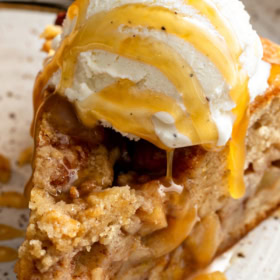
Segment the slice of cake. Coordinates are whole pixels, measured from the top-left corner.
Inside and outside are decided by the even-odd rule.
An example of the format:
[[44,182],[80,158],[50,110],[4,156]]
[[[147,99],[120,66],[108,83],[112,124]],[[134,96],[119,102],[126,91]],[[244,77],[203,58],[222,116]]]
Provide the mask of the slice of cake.
[[[86,280],[133,279],[186,279],[210,263],[214,257],[229,248],[277,207],[280,202],[280,131],[280,48],[263,39],[264,56],[262,61],[262,46],[259,38],[250,26],[247,15],[239,1],[170,1],[79,1],[75,2],[69,9],[62,33],[53,40],[50,55],[36,81],[34,93],[35,115],[33,126],[35,145],[32,177],[25,192],[30,196],[31,215],[25,241],[20,249],[16,270],[19,280],[56,279],[81,279]],[[213,277],[223,279],[222,274],[216,273]]]

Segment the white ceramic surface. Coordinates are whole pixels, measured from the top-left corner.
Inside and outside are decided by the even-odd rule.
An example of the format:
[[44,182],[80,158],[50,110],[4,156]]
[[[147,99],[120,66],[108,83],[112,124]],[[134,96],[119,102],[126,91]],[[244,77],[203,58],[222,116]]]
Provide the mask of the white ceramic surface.
[[[36,75],[41,66],[44,54],[40,52],[42,41],[38,39],[39,35],[43,30],[44,26],[54,21],[55,15],[51,13],[23,10],[7,9],[0,6],[0,153],[4,154],[12,160],[13,173],[11,181],[6,185],[0,185],[0,192],[10,190],[22,191],[24,185],[31,172],[29,165],[20,169],[15,163],[21,151],[33,143],[29,135],[29,128],[32,116],[32,108],[31,104],[33,83]],[[280,220],[274,216],[263,223],[240,242],[227,254],[222,257],[226,262],[226,273],[229,280],[280,280]],[[280,0],[244,0],[245,4],[252,15],[253,24],[260,34],[280,43]],[[5,223],[20,228],[26,227],[28,210],[0,209],[0,223]],[[16,279],[13,270],[14,263],[0,263],[0,280]],[[23,239],[16,239],[12,241],[0,242],[0,246],[7,245],[17,248]]]
[[[40,50],[43,41],[38,39],[45,26],[53,22],[55,17],[54,14],[22,10],[4,9],[0,7],[0,153],[11,159],[12,167],[13,171],[11,181],[5,185],[0,185],[0,192],[5,191],[17,191],[22,192],[25,184],[30,175],[31,171],[30,165],[19,168],[16,163],[19,155],[22,150],[32,145],[32,140],[29,134],[30,123],[32,118],[32,90],[35,77],[41,67],[45,54],[41,53]],[[0,224],[7,224],[19,228],[23,228],[27,226],[28,210],[4,209],[0,209]],[[13,272],[14,262],[12,263],[0,263],[0,280],[11,280],[16,278]],[[0,242],[0,246],[8,245],[16,249],[21,243],[23,239],[16,239],[12,241],[4,241]]]

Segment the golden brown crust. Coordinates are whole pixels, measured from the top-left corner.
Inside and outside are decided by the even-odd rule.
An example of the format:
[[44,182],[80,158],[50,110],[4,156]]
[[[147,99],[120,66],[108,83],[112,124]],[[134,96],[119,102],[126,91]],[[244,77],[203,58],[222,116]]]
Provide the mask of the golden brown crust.
[[267,39],[263,38],[261,38],[264,50],[264,53],[263,60],[271,64],[272,64],[272,71],[271,76],[269,79],[269,87],[266,92],[265,94],[257,96],[253,103],[250,106],[250,114],[254,114],[255,111],[262,108],[274,98],[280,94],[280,68],[278,68],[278,65],[280,65],[280,46],[274,43]]
[[269,63],[279,65],[280,63],[280,46],[265,38],[261,38],[262,43],[264,51],[264,55],[263,60]]
[[274,98],[280,95],[280,86],[272,84],[270,84],[270,86],[265,94],[257,96],[253,103],[251,103],[250,108],[250,114],[252,115],[258,110],[260,110],[266,105]]

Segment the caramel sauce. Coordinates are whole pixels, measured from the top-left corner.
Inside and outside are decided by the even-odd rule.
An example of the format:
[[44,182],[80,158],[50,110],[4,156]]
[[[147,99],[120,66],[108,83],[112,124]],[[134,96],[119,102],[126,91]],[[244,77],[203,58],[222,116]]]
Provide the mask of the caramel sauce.
[[[191,22],[185,17],[178,13],[176,14],[166,8],[158,6],[152,7],[141,4],[130,4],[119,7],[107,12],[103,12],[96,14],[87,20],[80,30],[76,34],[79,41],[79,46],[87,50],[92,50],[91,43],[99,43],[96,34],[110,34],[117,33],[116,35],[124,37],[123,33],[118,31],[120,26],[127,27],[145,28],[159,30],[163,29],[169,34],[175,35],[187,41],[202,53],[208,56],[211,61],[218,67],[227,81],[232,85],[237,77],[236,66],[237,59],[240,54],[240,46],[236,51],[234,48],[236,44],[229,47],[225,41],[216,36],[211,35]],[[112,40],[113,44],[109,43],[114,48],[119,47],[118,41]],[[76,43],[71,42],[71,50],[74,48]],[[87,37],[88,41],[80,40],[81,37]],[[104,42],[108,45],[109,41]],[[139,55],[141,60],[144,58]],[[85,50],[79,49],[80,52]]]
[[274,64],[272,64],[271,72],[270,74],[269,81],[268,81],[270,85],[279,86],[280,86],[280,65]]
[[[118,32],[119,26],[149,28],[159,30],[164,26],[166,31],[188,41],[209,58],[219,69],[227,81],[233,88],[230,95],[237,105],[233,112],[236,116],[236,121],[233,128],[232,139],[229,143],[228,167],[230,171],[229,180],[229,191],[234,198],[240,198],[244,193],[243,170],[245,155],[245,139],[248,123],[248,112],[249,97],[247,83],[244,79],[239,77],[239,67],[238,58],[241,52],[236,39],[226,22],[216,9],[202,0],[186,0],[187,3],[193,6],[209,19],[225,39],[225,42],[210,36],[190,22],[185,21],[181,16],[161,7],[149,7],[138,4],[124,6],[105,13],[100,13],[85,21],[86,10],[88,1],[78,0],[68,9],[68,18],[73,19],[77,18],[75,29],[63,42],[52,60],[37,78],[34,91],[34,104],[36,112],[45,99],[42,92],[53,73],[59,69],[62,69],[62,78],[56,92],[62,94],[64,90],[72,85],[75,67],[79,53],[87,51],[104,50],[137,61],[151,65],[160,70],[173,84],[182,95],[182,99],[187,111],[183,110],[173,99],[161,93],[141,90],[132,82],[128,80],[121,80],[97,93],[93,94],[84,101],[76,102],[77,113],[84,124],[88,126],[94,126],[98,120],[105,120],[112,124],[119,131],[133,134],[147,140],[159,147],[167,150],[167,179],[172,179],[172,172],[173,150],[163,145],[154,133],[154,129],[151,119],[156,112],[163,111],[167,112],[174,118],[176,127],[179,132],[189,137],[194,145],[201,144],[215,144],[218,138],[217,130],[211,118],[210,110],[202,89],[190,66],[184,62],[180,55],[172,51],[170,47],[156,40]],[[197,220],[197,213],[196,208],[192,208],[177,218],[169,217],[168,222],[168,227],[148,236],[143,242],[150,248],[156,257],[160,257],[172,251],[184,241],[193,228]],[[211,241],[215,231],[215,225],[203,242],[203,249],[207,259],[211,259],[213,250]],[[10,238],[22,236],[22,232],[6,226],[0,225],[0,238]],[[0,247],[0,262],[14,260],[17,256],[16,251],[10,248]],[[195,280],[226,280],[225,276],[217,271],[211,274],[197,276]],[[0,199],[0,206],[5,200],[6,205],[21,208],[26,207],[26,201],[17,197],[17,202]]]
[[15,238],[24,237],[24,231],[14,228],[13,227],[2,224],[0,224],[0,241],[6,240],[10,240]]
[[[5,192],[0,194],[0,207],[9,207],[21,209],[27,208],[27,201],[25,197],[21,194],[16,192]],[[6,240],[10,240],[16,238],[24,237],[24,231],[2,224],[0,224],[0,241]],[[4,246],[0,246],[0,263],[3,262],[9,262],[13,261],[17,259],[17,252],[15,249]]]
[[[229,144],[229,155],[228,159],[230,192],[233,197],[238,198],[244,193],[243,170],[245,154],[245,136],[248,122],[247,111],[249,99],[247,92],[247,84],[244,79],[240,77],[241,68],[239,62],[241,50],[234,33],[217,9],[204,0],[186,0],[186,3],[193,6],[213,24],[224,38],[224,40],[203,30],[181,15],[163,7],[155,6],[146,6],[142,4],[131,4],[122,6],[107,12],[101,12],[86,20],[86,12],[89,1],[77,0],[69,9],[67,17],[77,21],[72,33],[64,39],[51,62],[46,65],[44,70],[38,77],[35,85],[34,96],[35,112],[44,100],[42,92],[53,73],[61,68],[62,78],[57,90],[62,95],[64,90],[72,85],[76,62],[80,52],[99,50],[104,50],[124,57],[151,65],[160,70],[174,85],[181,94],[187,113],[178,108],[175,101],[171,102],[160,93],[145,91],[136,95],[135,92],[140,90],[131,81],[123,80],[92,95],[84,101],[76,103],[78,115],[85,124],[91,126],[101,119],[109,122],[117,129],[123,132],[131,133],[153,143],[158,147],[168,150],[155,135],[151,121],[151,115],[156,111],[168,111],[175,120],[175,125],[179,132],[189,137],[194,145],[199,144],[210,144],[215,145],[218,137],[217,129],[212,121],[208,103],[205,98],[203,91],[190,66],[185,63],[179,54],[175,52],[166,45],[154,39],[135,36],[119,31],[120,27],[133,27],[163,30],[169,34],[175,35],[187,41],[211,60],[218,68],[228,83],[232,86],[231,96],[238,106],[234,111],[238,119],[234,125],[232,139]],[[156,105],[155,99],[160,100],[161,106]]]
[[194,8],[199,11],[202,15],[206,17],[216,29],[224,38],[226,42],[227,46],[230,46],[230,50],[232,57],[236,57],[236,53],[237,54],[241,55],[241,49],[233,30],[229,23],[227,21],[216,7],[212,5],[207,1],[203,0],[185,0],[186,3]]
[[225,275],[223,273],[219,272],[212,272],[214,273],[200,275],[195,277],[193,280],[225,280],[227,279]]
[[75,0],[75,2],[71,4],[67,12],[67,17],[69,17],[69,19],[74,20],[75,16],[77,19],[75,29],[77,29],[85,22],[87,10],[89,4],[89,0]]
[[172,151],[167,151],[166,156],[167,154],[167,166],[166,177],[168,180],[172,180],[173,176],[173,164],[174,150],[170,150]]
[[33,174],[25,185],[24,190],[24,196],[28,202],[30,199],[30,197],[33,186],[32,182],[33,176]]
[[15,249],[3,246],[0,246],[0,263],[3,262],[10,262],[16,260],[18,256],[17,251]]
[[[107,87],[100,92],[92,95],[83,101],[76,103],[77,111],[79,117],[85,125],[93,126],[97,120],[104,119],[112,124],[119,131],[133,134],[148,141],[165,150],[170,149],[163,144],[158,138],[154,131],[154,127],[151,119],[153,114],[160,111],[168,112],[177,121],[176,128],[182,133],[190,138],[193,144],[200,144],[203,139],[212,144],[217,138],[217,132],[213,123],[208,122],[209,126],[206,126],[204,130],[194,129],[192,119],[186,118],[185,113],[171,98],[163,94],[152,92],[147,90],[135,95],[138,90],[130,80],[121,80],[115,85]],[[203,124],[198,115],[198,125],[202,126]],[[197,131],[201,131],[201,135],[197,135]],[[209,120],[208,116],[204,117]]]
[[246,157],[245,141],[247,130],[249,122],[249,105],[250,99],[248,87],[248,82],[244,82],[239,84],[240,86],[234,89],[239,95],[235,101],[237,105],[233,112],[235,114],[236,118],[233,128],[232,137],[229,143],[228,148],[229,146],[228,166],[230,173],[228,178],[229,182],[229,191],[232,197],[236,199],[241,198],[245,192],[244,173],[245,155]]
[[28,204],[27,200],[24,195],[16,192],[4,192],[0,194],[0,207],[9,207],[21,209],[27,208]]
[[[62,59],[62,79],[58,91],[61,92],[65,89],[71,86],[78,54],[89,50],[100,49],[115,53],[125,57],[152,65],[161,71],[174,84],[178,91],[182,93],[183,100],[188,112],[178,119],[175,119],[177,126],[181,125],[179,131],[190,138],[194,144],[209,143],[215,143],[217,140],[217,131],[215,126],[211,119],[208,103],[204,96],[203,91],[195,76],[191,77],[192,70],[182,59],[177,53],[172,52],[171,48],[165,44],[148,38],[133,37],[129,34],[123,33],[118,33],[118,28],[121,23],[118,12],[114,10],[112,12],[98,14],[87,21],[72,41],[69,50],[65,49]],[[118,106],[106,111],[107,115],[102,115],[98,117],[109,121],[108,118],[113,121],[112,125],[122,132],[127,132],[151,141],[151,137],[155,138],[157,147],[162,145],[153,130],[145,138],[139,131],[139,127],[142,123],[143,115],[140,119],[125,118],[125,121],[114,120],[119,113],[124,114],[123,109],[129,110],[134,108],[138,111],[138,103],[142,101],[144,104],[143,114],[147,109],[148,113],[145,116],[151,123],[150,112],[154,112],[156,105],[153,98],[159,95],[155,93],[143,94],[141,92],[136,96],[135,91],[138,88],[129,87],[130,81],[124,85],[124,81],[117,84],[92,95],[92,99],[97,99],[97,95],[104,96],[104,91],[107,96],[114,97],[114,101]],[[194,135],[189,135],[191,132],[190,127],[182,123],[183,119],[187,119],[187,113],[189,113],[196,132]],[[87,100],[83,101],[83,105],[90,103],[87,108],[96,114],[100,113],[93,111],[104,109]],[[129,99],[128,94],[134,99],[125,109],[123,105],[125,99]],[[127,124],[128,121],[133,123],[133,131],[128,131]],[[164,107],[171,107],[169,112],[172,108],[168,99]],[[108,103],[103,102],[101,107],[106,107]],[[157,52],[158,56],[150,55]],[[165,102],[163,97],[162,97],[161,103]],[[93,31],[92,26],[96,27]],[[173,116],[177,113],[173,112]]]
[[173,162],[174,154],[174,150],[175,149],[166,151],[166,157],[167,161],[166,170],[166,176],[160,180],[161,183],[160,192],[164,193],[173,192],[173,194],[181,195],[183,191],[184,187],[181,185],[176,184],[173,179]]

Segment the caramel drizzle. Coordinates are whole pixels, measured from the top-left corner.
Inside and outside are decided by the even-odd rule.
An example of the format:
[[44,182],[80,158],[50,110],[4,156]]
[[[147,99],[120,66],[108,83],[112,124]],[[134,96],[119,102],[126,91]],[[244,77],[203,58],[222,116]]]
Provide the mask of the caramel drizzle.
[[27,200],[24,195],[16,192],[4,192],[0,194],[0,207],[8,207],[20,209],[24,209],[27,208],[28,204]]
[[173,164],[174,150],[170,150],[172,151],[167,151],[166,156],[167,154],[167,167],[166,176],[167,180],[173,180]]
[[[202,53],[208,56],[211,61],[215,63],[230,85],[234,85],[237,77],[236,66],[236,61],[240,53],[240,47],[237,52],[231,46],[230,51],[224,40],[213,36],[201,29],[191,22],[186,20],[182,15],[173,12],[163,7],[151,7],[140,4],[130,4],[119,7],[107,12],[103,12],[96,14],[87,20],[84,26],[81,27],[77,35],[77,40],[71,41],[71,52],[75,47],[79,47],[79,52],[95,49],[95,46],[91,47],[90,45],[95,43],[101,43],[102,46],[106,45],[116,49],[121,42],[110,40],[110,44],[105,38],[100,42],[99,41],[103,34],[108,36],[117,33],[118,36],[124,36],[122,32],[117,31],[122,26],[140,28],[138,27],[159,30],[164,30],[169,34],[175,35],[193,45]],[[136,55],[135,59],[142,61],[143,58],[140,54],[138,59]],[[71,78],[68,76],[68,88],[71,84]],[[153,54],[151,50],[149,55]],[[230,53],[237,53],[234,55]]]
[[[72,84],[77,57],[80,52],[98,49],[104,50],[155,66],[167,76],[176,87],[178,91],[183,93],[184,103],[190,112],[192,120],[197,137],[190,137],[192,141],[199,143],[212,143],[217,140],[217,132],[211,120],[208,106],[204,104],[204,100],[199,83],[194,86],[190,81],[190,77],[186,77],[187,71],[180,71],[180,63],[176,59],[175,68],[181,74],[177,81],[170,70],[166,72],[158,59],[159,66],[151,57],[155,53],[153,48],[148,55],[142,47],[147,39],[138,37],[132,38],[127,34],[119,33],[117,29],[121,26],[148,28],[160,30],[163,26],[168,33],[173,34],[193,44],[196,48],[209,57],[214,64],[218,67],[227,81],[233,88],[238,89],[242,87],[244,79],[239,79],[240,66],[238,60],[241,51],[233,34],[217,10],[202,0],[197,1],[186,0],[189,4],[194,6],[214,24],[217,29],[224,37],[226,42],[214,38],[190,22],[185,21],[180,15],[162,7],[148,7],[140,4],[126,5],[105,13],[96,14],[85,22],[86,12],[88,1],[78,0],[69,8],[68,17],[73,19],[77,16],[77,22],[74,31],[68,36],[64,40],[52,61],[45,67],[44,71],[38,78],[35,85],[34,96],[35,109],[42,100],[42,91],[53,73],[60,68],[62,69],[62,80],[58,88],[61,92]],[[233,196],[237,197],[244,192],[241,182],[238,178],[243,177],[243,170],[245,154],[245,133],[238,134],[238,130],[246,131],[246,113],[248,106],[248,102],[242,102],[241,93],[249,100],[246,88],[242,93],[232,89],[231,96],[234,101],[240,101],[241,103],[236,102],[237,106],[234,112],[241,121],[236,121],[232,138],[229,144],[229,154],[228,165],[231,172],[229,180],[230,184],[230,191]],[[84,111],[87,115],[91,115],[92,122],[96,122],[98,112],[89,109],[85,111],[85,104],[77,104],[78,112],[81,107],[80,117]],[[193,86],[192,94],[183,92],[181,86],[182,81],[189,83]],[[163,44],[159,49],[169,55],[173,52],[167,52]],[[189,126],[185,135],[189,135],[191,130]],[[158,138],[154,144],[161,147]],[[186,101],[195,98],[195,102],[189,103]],[[152,39],[152,45],[160,43]],[[179,119],[176,119],[176,127],[178,128]],[[104,92],[96,95],[104,97]],[[196,104],[194,108],[190,104]],[[149,138],[144,138],[150,142]],[[133,85],[128,91],[132,89]]]
[[[24,195],[16,192],[4,192],[0,194],[0,207],[9,207],[19,209],[23,209],[27,208],[28,202],[27,204],[27,200]],[[0,225],[0,241],[7,240],[15,239],[16,238],[24,237],[24,231],[15,228],[7,225],[1,224]],[[4,246],[0,246],[0,263],[3,262],[9,262],[13,261],[17,259],[17,252],[15,249]]]
[[[233,127],[232,138],[229,142],[228,147],[229,148],[228,165],[229,170],[231,171],[228,178],[229,182],[229,189],[230,193],[233,198],[239,198],[243,196],[245,192],[245,186],[243,176],[244,172],[245,154],[246,154],[245,147],[245,139],[249,121],[249,111],[248,113],[249,102],[248,81],[243,77],[231,92],[231,96],[237,106],[233,111],[236,117],[236,120]],[[217,30],[225,39],[227,43],[236,54],[241,54],[241,50],[235,36],[229,32],[231,28],[223,18],[223,17],[218,10],[205,0],[185,0],[187,4],[192,6],[201,12],[201,14],[206,16]]]
[[10,262],[16,260],[18,256],[17,251],[15,249],[4,246],[0,246],[0,263],[5,262]]
[[239,84],[240,86],[235,88],[234,90],[239,93],[237,100],[234,100],[237,105],[233,112],[236,117],[232,133],[232,137],[228,145],[229,151],[228,162],[228,166],[230,173],[228,178],[229,186],[229,191],[232,197],[236,199],[241,198],[245,193],[244,170],[245,159],[246,153],[245,140],[248,127],[249,123],[249,106],[250,100],[248,86],[248,80],[244,82]]
[[[173,34],[188,41],[203,53],[208,55],[211,61],[215,63],[226,79],[232,85],[236,84],[237,72],[234,66],[238,65],[237,60],[241,51],[234,36],[228,32],[229,28],[216,9],[202,0],[185,0],[188,4],[193,6],[209,19],[225,39],[227,44],[210,37],[190,22],[185,22],[181,17],[162,7],[147,7],[143,5],[126,5],[107,13],[101,13],[92,17],[85,25],[85,20],[88,1],[78,0],[68,9],[68,17],[72,19],[77,18],[76,26],[73,33],[65,39],[52,62],[46,66],[43,72],[36,81],[34,92],[34,99],[35,109],[44,99],[42,91],[51,76],[58,68],[62,68],[62,79],[58,90],[62,91],[66,88],[71,86],[78,54],[85,51],[99,49],[118,54],[125,57],[152,65],[166,75],[176,87],[178,91],[183,93],[183,99],[185,106],[189,111],[192,121],[184,116],[185,112],[178,106],[174,105],[171,111],[168,105],[173,103],[171,99],[163,94],[147,91],[137,95],[142,97],[134,98],[137,87],[129,81],[122,81],[92,96],[84,102],[77,103],[78,111],[82,120],[90,125],[97,120],[102,119],[114,112],[108,121],[119,130],[124,131],[118,124],[127,122],[129,110],[135,112],[133,105],[137,104],[140,114],[145,108],[150,114],[140,115],[131,122],[131,127],[128,131],[163,148],[168,148],[158,144],[158,139],[152,134],[153,128],[149,121],[154,113],[161,111],[169,112],[176,121],[176,128],[192,140],[193,144],[214,143],[217,139],[217,132],[211,119],[208,106],[204,99],[203,92],[196,78],[190,79],[193,70],[176,54],[163,44],[154,40],[137,37],[133,39],[129,35],[117,32],[120,25],[131,27],[144,27],[159,30],[164,26],[169,34]],[[248,124],[248,116],[245,112],[249,102],[248,94],[244,94],[234,111],[237,117],[233,130],[232,139],[229,145],[229,167],[232,172],[229,177],[231,195],[237,198],[244,194],[243,170],[239,169],[244,163],[244,141]],[[27,206],[26,199],[20,194],[13,192],[8,192],[0,195],[0,206],[23,208]],[[0,225],[0,240],[7,240],[25,236],[22,231],[6,225]],[[17,259],[17,251],[11,248],[0,246],[0,262],[8,262]],[[172,180],[172,165],[174,150],[167,151],[167,179]],[[158,100],[157,105],[148,106],[147,102],[151,95]],[[233,90],[231,95],[235,100],[239,98],[237,90]],[[108,107],[102,110],[104,102],[112,105],[114,109]],[[161,53],[157,61],[150,53]],[[125,108],[121,108],[124,102],[128,103]],[[229,54],[227,46],[231,46]],[[241,92],[247,93],[247,88]],[[126,113],[120,115],[120,110]],[[93,33],[92,26],[96,27]],[[119,98],[121,93],[124,98]],[[141,118],[143,122],[139,122]]]
[[[73,32],[73,35],[66,38],[63,45],[58,51],[56,56],[50,64],[46,66],[45,72],[43,76],[43,80],[49,80],[44,78],[57,69],[59,64],[62,69],[62,79],[59,87],[59,91],[71,86],[77,57],[80,52],[97,49],[101,49],[113,52],[154,66],[161,70],[173,83],[183,95],[185,105],[189,110],[196,129],[199,139],[190,137],[194,144],[209,143],[214,143],[217,138],[217,132],[215,126],[211,120],[208,105],[203,95],[203,91],[195,77],[189,78],[192,73],[192,69],[185,63],[180,62],[179,55],[173,54],[175,58],[176,63],[170,59],[172,52],[165,44],[147,39],[131,38],[129,34],[118,33],[119,26],[125,22],[124,16],[124,11],[129,15],[133,14],[133,24],[139,25],[142,17],[137,17],[138,13],[134,15],[132,10],[144,13],[146,10],[146,26],[151,25],[148,15],[157,10],[154,9],[160,7],[147,7],[140,5],[128,5],[106,13],[101,13],[89,19],[85,25],[81,27],[79,32]],[[217,42],[211,44],[210,40],[205,39],[205,44],[199,44],[199,41],[206,36],[197,28],[195,35],[191,32],[190,28],[196,28],[181,19],[180,22],[183,26],[178,35],[199,46],[204,45],[205,51],[211,49],[209,56],[213,56],[217,55],[216,59],[217,63],[221,61],[220,56],[224,57],[225,63],[220,63],[223,68],[225,64],[231,66],[235,63],[227,63],[229,55],[223,56],[220,51],[216,46]],[[167,9],[161,8],[158,18],[159,24],[153,27],[159,29],[161,24],[165,22],[169,32],[176,32],[176,26],[173,20],[178,20],[176,16]],[[151,53],[158,53],[162,53],[162,57],[156,56],[151,56]],[[223,72],[230,73],[236,73],[233,69]],[[135,129],[134,134],[141,137]],[[187,130],[185,129],[184,134],[188,135]],[[40,76],[37,84],[40,85]],[[92,31],[92,26],[97,27]],[[127,23],[131,22],[128,17]]]
[[218,32],[218,33],[222,35],[226,42],[227,46],[230,46],[230,52],[233,58],[239,57],[241,55],[242,51],[232,28],[230,25],[217,8],[207,0],[185,0],[186,4],[187,4],[193,7],[197,10],[210,21],[213,26],[215,27]]
[[10,226],[2,224],[0,224],[0,241],[7,240],[9,240],[17,238],[24,237],[24,231],[20,230]]
[[[120,131],[134,134],[164,149],[167,149],[165,145],[158,141],[157,136],[153,133],[154,129],[151,119],[152,115],[162,110],[168,112],[176,119],[180,120],[176,125],[178,129],[184,129],[188,134],[191,139],[195,142],[200,142],[196,132],[193,127],[191,120],[184,117],[185,113],[171,98],[165,95],[147,90],[135,95],[138,90],[134,85],[134,83],[128,80],[120,80],[117,84],[107,87],[97,94],[93,94],[88,98],[81,102],[77,102],[76,106],[78,115],[84,124],[88,126],[93,126],[97,120],[105,119]],[[151,95],[155,103],[151,104],[147,103]],[[123,128],[123,124],[125,124],[125,129]],[[105,102],[107,106],[103,106]]]

